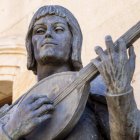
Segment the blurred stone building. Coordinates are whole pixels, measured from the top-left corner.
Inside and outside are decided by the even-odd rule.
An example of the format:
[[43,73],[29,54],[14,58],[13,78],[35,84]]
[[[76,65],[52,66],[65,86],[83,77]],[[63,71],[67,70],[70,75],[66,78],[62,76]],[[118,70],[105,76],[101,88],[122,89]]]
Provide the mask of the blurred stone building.
[[[14,101],[29,89],[36,83],[36,78],[31,72],[27,71],[26,66],[26,59],[25,38],[26,34],[31,18],[36,10],[41,6],[50,4],[61,5],[69,9],[77,18],[82,29],[83,35],[83,41],[82,56],[83,64],[86,65],[90,60],[96,56],[94,52],[94,46],[99,45],[104,46],[104,37],[109,34],[113,36],[114,41],[119,37],[132,26],[140,20],[140,13],[139,15],[140,8],[140,4],[139,0],[78,0],[1,0],[0,3],[0,106],[6,103],[10,103]],[[132,84],[134,88],[135,95],[137,103],[140,108],[140,56],[140,41],[138,41],[134,44],[137,57],[136,69]]]

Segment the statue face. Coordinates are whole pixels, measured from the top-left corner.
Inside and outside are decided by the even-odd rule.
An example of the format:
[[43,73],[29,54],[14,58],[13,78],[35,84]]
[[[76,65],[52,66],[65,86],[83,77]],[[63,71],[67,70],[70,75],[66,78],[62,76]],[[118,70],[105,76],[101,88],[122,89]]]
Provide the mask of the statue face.
[[51,63],[58,64],[66,62],[69,60],[71,48],[71,40],[72,36],[67,23],[65,19],[61,17],[53,15],[49,15],[41,18],[34,24],[32,36],[32,42],[34,49],[35,58],[37,62],[37,63],[46,64]]

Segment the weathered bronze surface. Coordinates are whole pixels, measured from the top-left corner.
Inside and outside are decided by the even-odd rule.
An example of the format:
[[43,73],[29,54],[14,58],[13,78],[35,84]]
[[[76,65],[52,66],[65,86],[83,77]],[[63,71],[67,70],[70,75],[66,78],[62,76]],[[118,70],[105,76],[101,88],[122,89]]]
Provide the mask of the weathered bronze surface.
[[[94,65],[97,67],[101,75],[91,82],[90,95],[85,108],[79,120],[69,133],[63,136],[55,139],[68,140],[110,140],[110,135],[112,140],[138,139],[139,125],[135,125],[138,121],[135,117],[138,113],[132,93],[132,87],[130,86],[135,66],[135,55],[132,46],[129,50],[129,60],[126,51],[126,45],[123,40],[119,41],[118,45],[120,49],[117,53],[114,49],[114,45],[110,37],[106,37],[107,54],[99,47],[96,47],[96,51],[99,56],[98,59],[93,60]],[[82,35],[81,30],[75,17],[66,9],[60,6],[44,6],[37,11],[31,21],[27,35],[26,41],[26,45],[28,56],[27,68],[36,74],[39,81],[51,75],[62,72],[73,71],[77,71],[82,68],[81,55]],[[7,140],[12,139],[15,140],[45,140],[44,133],[48,133],[43,131],[55,113],[56,110],[54,106],[54,102],[40,92],[38,91],[35,95],[29,96],[26,99],[24,94],[19,100],[10,107],[6,107],[1,110],[0,127],[0,140]],[[109,107],[110,124],[111,134],[109,130],[109,125],[107,104]],[[107,88],[107,103],[106,105],[106,100],[104,96]],[[54,85],[52,84],[50,88],[51,90]],[[69,106],[73,106],[72,102]],[[102,80],[102,76],[105,83]],[[45,127],[43,126],[45,121]]]

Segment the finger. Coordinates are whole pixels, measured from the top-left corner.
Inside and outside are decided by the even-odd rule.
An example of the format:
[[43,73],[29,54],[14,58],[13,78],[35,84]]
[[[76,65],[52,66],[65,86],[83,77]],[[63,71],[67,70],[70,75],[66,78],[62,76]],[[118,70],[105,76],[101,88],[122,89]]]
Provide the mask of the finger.
[[132,78],[134,73],[135,67],[135,62],[136,64],[135,58],[136,60],[136,55],[134,51],[134,47],[132,46],[130,46],[128,53],[129,51],[129,63],[131,71],[131,80]]
[[39,123],[41,123],[52,118],[52,115],[50,114],[46,114],[38,118],[39,119]]
[[35,102],[34,101],[31,105],[32,110],[35,110],[42,106],[44,104],[53,104],[53,102],[49,99],[46,97],[42,97],[38,98]]
[[96,54],[98,55],[101,60],[102,60],[106,59],[106,55],[103,50],[100,46],[96,46],[95,49]]
[[48,97],[45,95],[31,95],[33,96],[28,97],[27,101],[28,103],[32,103],[38,99],[41,98]]
[[105,42],[107,49],[108,56],[109,55],[113,55],[111,54],[115,53],[114,43],[113,42],[111,36],[109,36],[109,35],[105,37]]
[[48,114],[53,111],[54,111],[54,109],[53,105],[49,104],[51,105],[43,105],[38,109],[34,111],[34,115],[39,117],[40,116],[41,116],[48,113]]
[[136,55],[134,51],[134,47],[131,45],[129,48],[129,52],[128,50],[129,54],[129,59],[132,59],[135,64]]
[[122,39],[121,39],[118,41],[119,45],[119,60],[122,65],[124,65],[128,59],[127,50],[125,41]]

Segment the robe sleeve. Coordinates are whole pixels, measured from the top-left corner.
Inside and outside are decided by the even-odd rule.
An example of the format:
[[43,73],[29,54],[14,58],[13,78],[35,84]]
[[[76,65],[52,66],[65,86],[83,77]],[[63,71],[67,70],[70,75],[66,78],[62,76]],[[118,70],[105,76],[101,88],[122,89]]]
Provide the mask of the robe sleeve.
[[131,88],[127,93],[119,94],[107,94],[106,96],[108,107],[109,115],[110,133],[111,140],[137,140],[139,139],[139,135],[140,129],[139,131],[140,123],[140,112],[137,108],[137,106],[134,97],[133,93],[133,89]]

